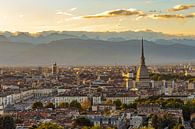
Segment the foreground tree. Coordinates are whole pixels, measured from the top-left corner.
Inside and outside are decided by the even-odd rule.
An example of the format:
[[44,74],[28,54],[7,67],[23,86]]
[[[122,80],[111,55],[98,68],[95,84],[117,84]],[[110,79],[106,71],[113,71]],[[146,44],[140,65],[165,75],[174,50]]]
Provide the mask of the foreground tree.
[[154,129],[156,128],[150,127],[143,127],[140,129]]
[[[85,126],[81,128],[84,129],[103,129],[103,128],[99,126],[95,126],[89,127],[90,126]],[[108,127],[105,129],[113,129],[115,128]]]
[[156,129],[163,129],[167,127],[170,129],[174,129],[173,128],[177,123],[178,125],[178,121],[172,116],[168,114],[165,114],[160,116],[154,115],[152,117],[152,127],[154,127]]
[[185,128],[182,124],[178,124],[174,126],[173,129],[185,129]]
[[14,117],[12,117],[8,115],[2,115],[4,116],[0,116],[0,129],[15,129],[16,127],[15,122],[13,118]]
[[49,122],[47,123],[43,123],[36,128],[34,129],[65,129],[63,127],[54,123]]
[[98,126],[94,126],[90,129],[104,129],[102,127]]
[[155,127],[153,128],[157,129],[159,125],[159,119],[157,115],[153,115],[155,116],[152,116],[152,127]]

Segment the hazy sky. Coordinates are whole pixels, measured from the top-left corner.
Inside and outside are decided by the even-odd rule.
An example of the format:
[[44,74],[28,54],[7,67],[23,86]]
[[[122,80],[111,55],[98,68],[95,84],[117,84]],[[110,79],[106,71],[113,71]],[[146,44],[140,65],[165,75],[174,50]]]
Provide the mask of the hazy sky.
[[57,30],[61,31],[65,30],[84,31],[122,31],[131,30],[135,31],[142,30],[150,30],[167,33],[174,34],[190,34],[195,35],[195,0],[0,0],[0,31],[26,31],[33,32],[49,30]]

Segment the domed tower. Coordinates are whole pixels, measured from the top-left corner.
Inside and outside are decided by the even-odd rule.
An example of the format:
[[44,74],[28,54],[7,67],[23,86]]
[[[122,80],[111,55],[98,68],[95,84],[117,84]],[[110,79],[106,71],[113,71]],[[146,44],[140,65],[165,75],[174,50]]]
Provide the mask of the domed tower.
[[149,75],[147,67],[145,64],[144,50],[143,41],[143,37],[142,40],[142,46],[141,50],[142,48],[141,53],[141,61],[139,67],[137,71],[136,77],[136,81],[139,81],[137,82],[142,81],[148,81],[149,79]]

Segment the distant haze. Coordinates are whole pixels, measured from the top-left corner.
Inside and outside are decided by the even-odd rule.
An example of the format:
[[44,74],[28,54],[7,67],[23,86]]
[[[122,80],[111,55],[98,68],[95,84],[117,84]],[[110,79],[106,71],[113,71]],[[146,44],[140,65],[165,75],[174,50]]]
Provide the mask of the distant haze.
[[140,51],[141,37],[144,37],[144,41],[146,60],[146,64],[157,64],[174,63],[189,62],[195,60],[195,38],[192,36],[181,36],[167,35],[162,33],[142,31],[143,32],[134,32],[130,31],[118,33],[114,32],[107,32],[103,33],[97,32],[73,32],[67,31],[63,32],[51,31],[46,32],[42,32],[36,35],[32,35],[28,33],[19,32],[15,34],[9,32],[5,32],[1,33],[0,40],[0,65],[49,65],[55,62],[62,65],[104,65],[135,64],[139,64],[140,56]]

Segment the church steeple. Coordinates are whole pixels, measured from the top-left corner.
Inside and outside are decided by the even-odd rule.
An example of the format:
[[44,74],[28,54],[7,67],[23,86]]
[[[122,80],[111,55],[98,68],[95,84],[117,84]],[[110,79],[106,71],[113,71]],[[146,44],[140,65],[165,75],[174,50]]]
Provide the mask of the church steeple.
[[141,65],[145,65],[145,60],[144,51],[143,38],[142,39],[142,44],[141,57]]

